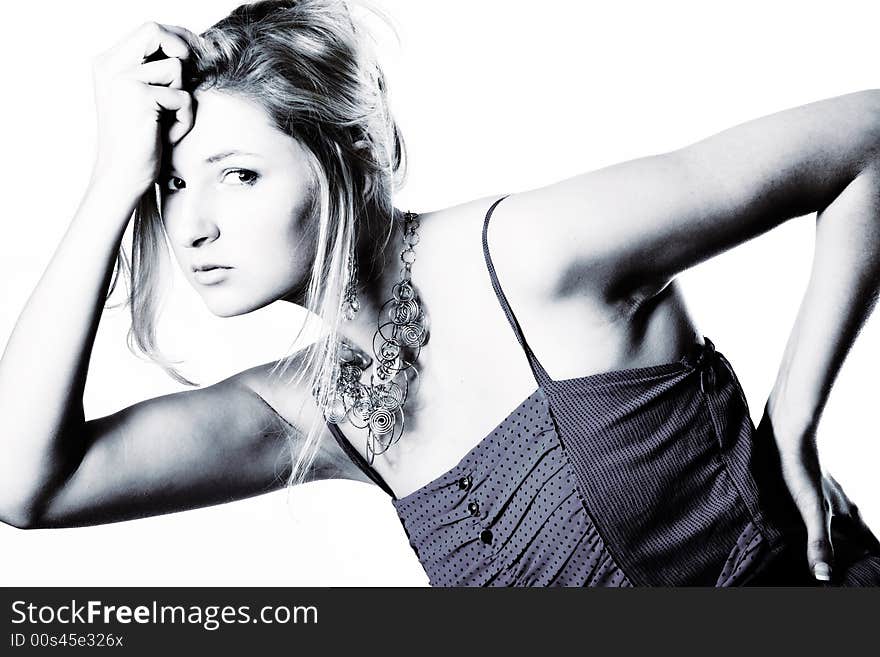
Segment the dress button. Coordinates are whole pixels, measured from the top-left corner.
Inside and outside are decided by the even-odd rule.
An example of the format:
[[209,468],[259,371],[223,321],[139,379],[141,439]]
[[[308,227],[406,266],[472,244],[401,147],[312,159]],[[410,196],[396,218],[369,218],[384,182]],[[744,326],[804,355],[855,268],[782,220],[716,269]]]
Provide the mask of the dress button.
[[493,536],[491,531],[485,528],[480,534],[480,540],[486,544],[491,544]]
[[468,510],[472,516],[478,516],[480,511],[479,506],[477,502],[472,501],[468,505]]
[[458,480],[458,488],[461,490],[466,490],[470,489],[471,485],[471,478],[466,475]]

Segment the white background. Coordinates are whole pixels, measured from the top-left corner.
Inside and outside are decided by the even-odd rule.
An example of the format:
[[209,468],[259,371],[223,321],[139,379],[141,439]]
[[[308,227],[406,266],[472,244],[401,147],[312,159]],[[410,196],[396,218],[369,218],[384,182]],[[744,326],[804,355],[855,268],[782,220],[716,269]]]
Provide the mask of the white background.
[[[401,32],[399,47],[384,33],[384,58],[393,104],[410,149],[412,171],[398,207],[424,212],[488,195],[528,189],[623,160],[680,147],[738,123],[793,106],[878,85],[876,34],[878,11],[874,2],[618,2],[446,0],[439,2],[383,0]],[[0,583],[7,585],[424,585],[427,580],[385,495],[375,486],[335,480],[201,510],[92,528],[22,532],[0,524]],[[0,244],[0,340],[3,345],[82,196],[92,166],[94,131],[90,60],[146,19],[184,26],[199,33],[238,4],[220,0],[58,1],[5,4],[2,130]],[[698,326],[731,361],[745,389],[754,419],[758,421],[810,270],[814,217],[802,217],[684,274],[683,283]],[[244,317],[222,320],[209,314],[193,291],[178,283],[168,299],[159,338],[187,375],[207,384],[284,354],[300,319],[295,310],[279,303]],[[823,461],[862,509],[870,525],[880,529],[880,486],[875,478],[880,449],[875,420],[880,322],[874,317],[856,342],[830,399],[819,436]],[[105,415],[143,399],[183,389],[155,366],[139,361],[124,348],[128,313],[111,310],[101,321],[84,400],[88,419]]]

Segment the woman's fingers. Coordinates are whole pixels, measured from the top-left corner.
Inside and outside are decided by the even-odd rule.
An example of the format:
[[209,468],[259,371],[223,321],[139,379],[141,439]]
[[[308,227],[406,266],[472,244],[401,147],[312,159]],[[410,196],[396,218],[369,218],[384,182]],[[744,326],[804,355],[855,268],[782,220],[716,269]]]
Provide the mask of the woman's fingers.
[[171,57],[142,64],[135,69],[134,78],[146,84],[166,86],[176,89],[182,89],[183,83],[183,68],[182,61],[175,57]]
[[185,91],[161,86],[152,86],[150,89],[158,105],[162,108],[174,112],[175,121],[169,128],[169,141],[173,146],[190,131],[194,124],[193,100],[191,94]]
[[194,40],[196,36],[184,28],[176,26],[166,26],[153,21],[149,21],[144,23],[116,45],[98,58],[104,62],[105,68],[112,72],[120,73],[141,64],[147,59],[157,54],[160,48],[166,57],[174,57],[180,59],[187,59],[190,55],[190,49],[187,40],[190,34]]
[[831,539],[831,504],[825,497],[818,459],[813,450],[800,449],[796,458],[788,459],[784,457],[782,465],[783,477],[806,527],[807,535],[807,560],[811,571],[817,580],[830,581],[833,561],[833,547]]
[[852,515],[857,512],[857,508],[848,497],[838,482],[829,473],[823,473],[822,482],[824,493],[831,506],[831,511],[833,515]]
[[194,99],[184,89],[184,61],[191,57],[189,43],[197,43],[197,37],[184,28],[149,22],[142,25],[111,49],[100,55],[93,61],[93,74],[98,125],[98,150],[96,154],[94,177],[114,180],[114,184],[130,185],[134,192],[141,194],[154,184],[163,159],[168,153],[164,148],[167,140],[173,147],[192,129],[194,121]]
[[192,42],[197,40],[200,38],[196,34],[184,27],[170,24],[159,24],[167,30],[176,34],[186,41]]
[[880,543],[862,517],[858,507],[849,497],[836,479],[826,472],[823,476],[823,487],[826,497],[830,502],[832,516],[838,517],[838,522],[843,521],[843,525],[847,528],[848,535],[859,548],[874,552],[880,551]]
[[166,57],[175,57],[186,60],[190,53],[188,42],[177,31],[159,23],[151,21],[143,24],[133,40],[128,43],[129,49],[126,53],[132,62],[139,62],[157,53],[160,48]]

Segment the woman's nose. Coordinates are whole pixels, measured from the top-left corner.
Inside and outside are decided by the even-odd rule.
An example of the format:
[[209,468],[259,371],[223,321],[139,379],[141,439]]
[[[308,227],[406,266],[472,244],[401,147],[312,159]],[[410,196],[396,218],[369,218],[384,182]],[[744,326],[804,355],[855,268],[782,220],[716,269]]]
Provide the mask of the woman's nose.
[[217,228],[216,223],[212,222],[201,221],[197,224],[192,226],[192,229],[185,233],[184,242],[184,246],[189,247],[198,247],[205,243],[213,242],[219,235],[219,231]]
[[214,213],[210,205],[196,199],[194,194],[179,208],[179,213],[175,220],[177,237],[180,244],[185,247],[198,247],[205,243],[216,240],[220,233],[218,222],[214,218]]

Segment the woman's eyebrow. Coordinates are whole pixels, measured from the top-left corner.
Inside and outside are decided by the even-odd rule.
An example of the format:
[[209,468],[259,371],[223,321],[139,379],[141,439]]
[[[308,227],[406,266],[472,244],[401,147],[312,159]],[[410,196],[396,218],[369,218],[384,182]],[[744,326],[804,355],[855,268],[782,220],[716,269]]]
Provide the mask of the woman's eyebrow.
[[[262,158],[263,156],[257,153],[233,149],[234,150],[223,151],[208,157],[204,161],[205,164],[212,164],[234,155],[253,156]],[[178,170],[169,159],[163,165],[162,170],[166,173],[175,172]]]
[[259,154],[255,153],[237,150],[230,150],[215,154],[206,158],[204,162],[207,164],[212,164],[233,155],[245,155],[261,157]]

